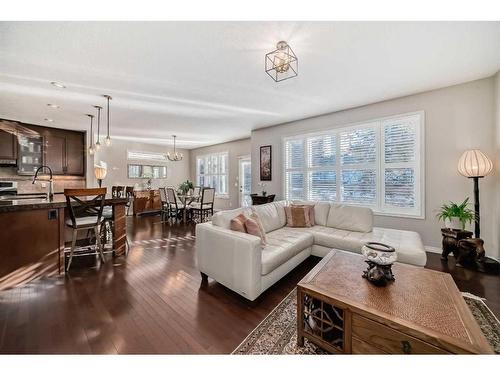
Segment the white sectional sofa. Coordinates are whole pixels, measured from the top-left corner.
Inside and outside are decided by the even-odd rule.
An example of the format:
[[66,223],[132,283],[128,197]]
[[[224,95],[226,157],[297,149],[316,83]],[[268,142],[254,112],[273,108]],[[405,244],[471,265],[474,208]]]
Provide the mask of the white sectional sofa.
[[285,200],[253,207],[260,217],[267,236],[267,245],[263,247],[260,238],[249,234],[230,230],[230,220],[241,213],[250,214],[251,208],[243,208],[219,212],[213,215],[211,222],[196,225],[196,246],[198,267],[201,273],[210,277],[248,299],[253,301],[263,292],[311,255],[323,257],[332,249],[337,249],[360,253],[364,243],[371,241],[381,242],[392,246],[396,249],[399,262],[420,266],[426,265],[426,253],[419,234],[415,232],[385,228],[373,227],[373,212],[367,208],[343,205],[327,202],[306,202],[315,206],[315,226],[308,228],[294,228],[286,226]]

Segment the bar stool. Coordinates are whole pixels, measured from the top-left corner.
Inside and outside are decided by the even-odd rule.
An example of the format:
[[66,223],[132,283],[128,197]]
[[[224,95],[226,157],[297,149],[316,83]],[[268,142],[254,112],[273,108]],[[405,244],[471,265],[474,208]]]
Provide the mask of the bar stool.
[[[103,220],[102,215],[107,188],[93,188],[91,189],[65,189],[64,193],[70,218],[65,221],[66,225],[72,229],[72,243],[68,263],[66,270],[68,272],[71,265],[75,250],[78,231],[94,231],[96,240],[95,251],[95,255],[99,254],[102,262],[105,263],[104,256],[100,239],[100,227]],[[84,197],[94,197],[91,199],[81,199]]]

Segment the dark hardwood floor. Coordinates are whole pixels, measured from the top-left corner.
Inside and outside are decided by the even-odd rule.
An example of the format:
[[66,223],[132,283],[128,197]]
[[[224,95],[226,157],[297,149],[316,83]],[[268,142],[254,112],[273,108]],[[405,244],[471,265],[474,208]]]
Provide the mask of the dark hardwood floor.
[[[158,216],[128,218],[128,230],[131,248],[127,258],[109,258],[100,268],[88,263],[90,259],[80,258],[71,271],[69,276],[35,281],[22,287],[0,292],[0,353],[230,353],[293,288],[297,283],[320,259],[311,257],[252,303],[210,279],[209,285],[201,286],[201,277],[196,267],[194,252],[194,226],[172,225],[161,222]],[[481,274],[451,266],[447,267],[440,262],[438,254],[429,254],[428,267],[452,273],[460,290],[486,297],[488,305],[500,317],[500,277]]]

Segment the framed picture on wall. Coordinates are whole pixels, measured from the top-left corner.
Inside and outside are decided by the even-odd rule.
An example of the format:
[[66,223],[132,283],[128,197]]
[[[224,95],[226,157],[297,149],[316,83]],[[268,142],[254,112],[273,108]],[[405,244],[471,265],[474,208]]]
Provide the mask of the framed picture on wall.
[[261,146],[260,149],[260,180],[263,181],[271,181],[272,179],[272,148],[271,144],[266,146]]

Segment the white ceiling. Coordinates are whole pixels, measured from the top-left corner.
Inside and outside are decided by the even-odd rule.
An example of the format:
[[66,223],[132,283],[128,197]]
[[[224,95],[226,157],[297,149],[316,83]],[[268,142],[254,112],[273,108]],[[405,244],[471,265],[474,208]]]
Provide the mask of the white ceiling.
[[[112,94],[111,111],[112,137],[154,143],[171,143],[171,134],[177,134],[180,147],[191,148],[247,137],[254,129],[486,77],[495,73],[500,67],[500,22],[119,22],[0,22],[0,117],[30,123],[81,130],[88,129],[88,119],[84,114],[93,113],[92,104],[106,104],[101,94]],[[273,49],[278,40],[287,40],[299,58],[299,77],[276,84],[264,71],[264,55]],[[59,89],[50,85],[51,81],[63,82],[68,88]],[[61,109],[50,109],[46,103],[59,104]],[[54,119],[53,123],[44,122],[46,117]]]

